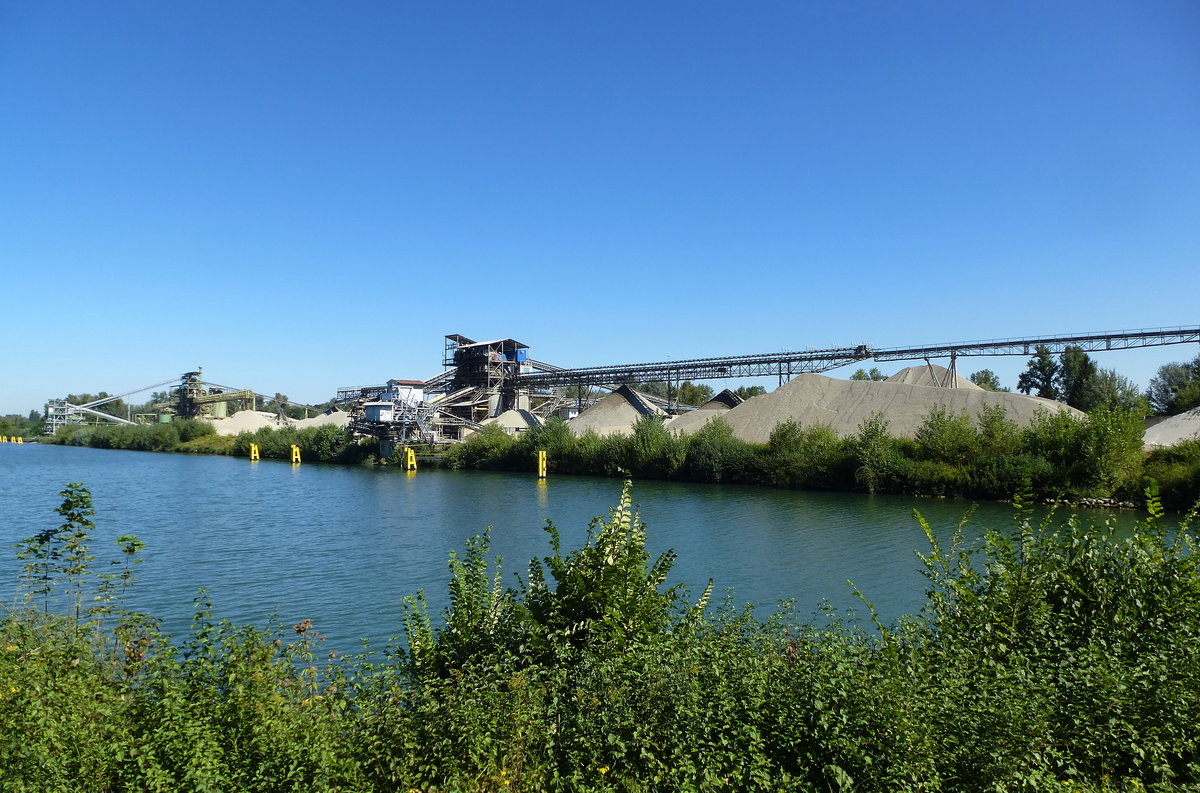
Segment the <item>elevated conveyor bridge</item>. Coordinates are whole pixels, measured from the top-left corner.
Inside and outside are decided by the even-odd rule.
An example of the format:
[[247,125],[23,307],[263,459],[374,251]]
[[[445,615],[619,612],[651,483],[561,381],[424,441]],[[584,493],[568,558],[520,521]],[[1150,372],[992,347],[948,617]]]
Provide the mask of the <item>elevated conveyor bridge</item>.
[[1190,326],[1032,337],[1022,337],[900,347],[875,348],[866,343],[847,347],[749,355],[577,368],[559,368],[531,360],[533,371],[517,376],[518,387],[535,391],[564,386],[590,386],[613,387],[628,383],[652,381],[680,382],[741,377],[775,376],[782,383],[799,374],[824,372],[864,361],[891,361],[949,359],[952,372],[957,357],[1032,356],[1038,347],[1045,347],[1052,353],[1060,353],[1069,347],[1078,347],[1088,352],[1138,348],[1200,342],[1200,326]]

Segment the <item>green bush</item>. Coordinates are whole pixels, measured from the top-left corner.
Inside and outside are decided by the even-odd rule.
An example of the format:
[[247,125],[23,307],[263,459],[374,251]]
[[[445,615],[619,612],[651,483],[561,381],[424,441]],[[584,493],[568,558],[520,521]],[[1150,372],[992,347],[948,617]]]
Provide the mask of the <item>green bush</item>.
[[516,441],[497,424],[489,424],[470,436],[466,441],[451,448],[446,455],[446,463],[451,468],[476,468],[499,467],[507,454],[513,447]]
[[866,488],[870,494],[886,490],[894,486],[897,472],[903,459],[898,441],[890,435],[888,421],[880,414],[876,414],[861,422],[857,433],[850,441],[851,452],[857,464],[855,480]]
[[921,460],[945,464],[961,468],[966,467],[975,462],[982,448],[980,438],[969,416],[965,411],[954,414],[948,413],[941,405],[932,409],[915,433],[916,456]]
[[1155,449],[1148,455],[1144,466],[1146,475],[1155,479],[1160,486],[1164,502],[1178,509],[1185,509],[1200,502],[1200,438],[1182,442],[1173,446]]
[[[1200,780],[1200,563],[1189,522],[1167,531],[1154,490],[1148,493],[1148,517],[1131,533],[1068,519],[1035,521],[1026,495],[1016,500],[1013,527],[968,540],[964,521],[946,542],[920,518],[930,549],[921,557],[928,582],[924,608],[888,626],[866,605],[867,623],[825,607],[814,619],[801,620],[786,606],[765,622],[731,603],[708,609],[708,589],[693,601],[668,582],[674,554],[651,559],[628,485],[608,519],[593,522],[583,547],[564,552],[551,524],[549,556],[531,563],[525,583],[509,588],[489,556],[486,534],[450,560],[450,604],[443,623],[434,625],[419,593],[406,601],[406,644],[353,658],[320,657],[320,637],[307,619],[292,627],[243,628],[215,618],[201,593],[190,632],[175,643],[159,632],[153,618],[117,609],[113,595],[131,578],[105,579],[90,570],[90,494],[80,485],[66,486],[59,527],[23,541],[25,568],[34,598],[0,615],[0,789],[13,791],[208,790],[289,791],[500,790],[537,791],[800,791],[1193,790]],[[120,550],[130,562],[138,546],[125,537]],[[73,610],[71,604],[102,603],[101,609]],[[65,613],[36,606],[64,602]]]

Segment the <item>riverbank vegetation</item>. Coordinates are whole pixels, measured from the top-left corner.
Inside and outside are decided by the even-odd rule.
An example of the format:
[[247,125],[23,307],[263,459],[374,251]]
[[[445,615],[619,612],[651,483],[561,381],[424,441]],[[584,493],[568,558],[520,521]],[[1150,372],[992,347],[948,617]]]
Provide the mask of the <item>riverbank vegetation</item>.
[[375,461],[379,445],[373,440],[360,440],[344,429],[330,425],[298,429],[293,427],[267,428],[231,435],[218,435],[211,423],[201,420],[183,419],[165,423],[146,425],[79,425],[62,428],[55,436],[45,438],[43,442],[96,448],[226,455],[249,456],[251,443],[257,444],[262,459],[291,460],[291,445],[299,446],[304,461],[355,464]]
[[[445,452],[421,449],[428,465],[530,472],[538,451],[547,451],[551,472],[685,481],[761,485],[785,488],[912,494],[942,497],[1005,499],[1028,478],[1037,498],[1136,502],[1142,476],[1149,475],[1161,482],[1163,502],[1180,510],[1200,499],[1200,440],[1143,453],[1143,421],[1137,411],[1100,407],[1084,418],[1046,412],[1022,430],[998,407],[986,408],[977,419],[933,408],[913,439],[893,438],[882,415],[864,422],[854,436],[840,437],[829,427],[786,421],[777,426],[766,444],[746,443],[734,437],[728,425],[718,418],[691,435],[673,435],[657,417],[642,417],[628,436],[574,435],[563,421],[552,417],[545,425],[513,436],[493,424]],[[375,439],[359,438],[336,426],[265,428],[232,436],[216,435],[211,424],[195,419],[150,425],[83,425],[65,428],[45,442],[101,448],[249,456],[251,443],[257,444],[261,458],[290,460],[291,445],[299,446],[303,461],[349,464],[399,463],[399,456],[380,460]]]
[[1013,526],[968,544],[961,528],[943,545],[927,525],[927,598],[920,612],[887,626],[873,618],[864,581],[863,618],[826,609],[806,620],[786,606],[768,618],[669,585],[673,555],[651,559],[628,486],[608,519],[593,522],[585,546],[564,552],[551,525],[549,554],[509,587],[483,534],[450,558],[449,605],[442,620],[430,616],[419,593],[408,599],[402,643],[352,658],[324,653],[313,623],[252,628],[217,620],[201,594],[190,634],[173,639],[159,632],[155,618],[125,609],[125,593],[135,580],[141,542],[120,536],[112,559],[96,561],[92,548],[100,540],[86,487],[72,483],[62,492],[61,524],[21,543],[26,600],[0,615],[0,788],[9,791],[605,791],[1184,790],[1200,780],[1200,562],[1189,521],[1168,532],[1152,489],[1146,517],[1131,535],[1069,518],[1035,520],[1026,495],[1016,500]]
[[933,408],[912,440],[895,438],[881,415],[864,422],[854,436],[840,438],[830,427],[786,421],[775,427],[767,444],[749,444],[734,437],[728,424],[717,418],[690,435],[673,435],[656,416],[641,417],[628,436],[575,435],[557,418],[514,438],[491,426],[448,451],[446,463],[453,467],[528,471],[538,450],[547,450],[551,472],[616,476],[625,470],[637,478],[772,485],[776,487],[917,494],[935,496],[998,499],[1008,497],[1028,478],[1038,498],[1137,500],[1140,478],[1150,472],[1164,481],[1163,499],[1173,507],[1186,508],[1200,496],[1200,441],[1143,454],[1143,424],[1138,412],[1101,408],[1081,419],[1062,412],[1041,414],[1029,427],[1021,429],[998,407],[985,409],[976,422],[966,415]]

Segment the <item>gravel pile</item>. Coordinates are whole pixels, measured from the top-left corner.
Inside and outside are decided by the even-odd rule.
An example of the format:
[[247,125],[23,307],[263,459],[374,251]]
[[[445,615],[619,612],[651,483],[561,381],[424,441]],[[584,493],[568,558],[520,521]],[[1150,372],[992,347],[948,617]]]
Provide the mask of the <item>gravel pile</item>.
[[218,435],[235,435],[243,431],[254,432],[264,427],[275,429],[285,426],[296,425],[294,421],[285,417],[281,417],[272,412],[243,410],[235,413],[231,417],[219,419],[215,418],[208,419],[214,426]]
[[1144,445],[1146,448],[1172,446],[1184,441],[1200,438],[1200,406],[1184,413],[1170,417],[1148,428],[1144,436]]
[[511,434],[520,431],[524,431],[541,425],[541,421],[533,414],[528,411],[511,409],[497,416],[488,418],[482,421],[482,425],[498,424],[503,429]]
[[[721,416],[731,425],[735,437],[748,442],[765,443],[774,427],[786,420],[796,420],[804,427],[825,423],[843,437],[856,433],[861,423],[877,413],[888,420],[891,434],[898,437],[912,437],[933,408],[939,406],[952,413],[964,411],[975,417],[988,405],[1000,405],[1019,426],[1027,426],[1039,410],[1057,411],[1061,409],[1082,417],[1079,411],[1051,400],[1004,392],[992,392],[977,388],[940,388],[899,382],[850,381],[805,373],[771,393],[755,397],[730,411],[695,411],[695,424],[684,431],[693,432],[713,417]],[[678,432],[681,425],[673,424],[672,429]]]
[[579,416],[567,422],[567,425],[575,435],[584,435],[589,429],[602,436],[614,434],[631,435],[633,426],[639,417],[648,413],[655,415],[665,415],[664,411],[650,403],[648,399],[623,385],[582,412]]
[[715,417],[726,413],[732,409],[730,405],[723,401],[715,398],[704,405],[694,410],[674,416],[666,420],[665,425],[670,431],[679,434],[689,434],[699,429]]
[[341,427],[349,425],[350,417],[349,413],[334,408],[316,416],[300,420],[295,420],[291,423],[297,428],[316,427],[330,425]]
[[[891,382],[932,387],[952,387],[971,390],[984,390],[979,386],[967,379],[957,375],[950,378],[948,369],[935,364],[908,367],[887,378],[886,382]],[[954,386],[944,385],[952,382],[956,384]]]

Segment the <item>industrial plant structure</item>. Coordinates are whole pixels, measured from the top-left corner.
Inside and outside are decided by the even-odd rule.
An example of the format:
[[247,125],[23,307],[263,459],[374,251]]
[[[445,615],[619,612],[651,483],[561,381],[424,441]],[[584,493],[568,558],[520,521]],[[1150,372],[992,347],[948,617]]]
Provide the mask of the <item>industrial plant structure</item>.
[[[396,441],[437,443],[461,439],[464,434],[513,411],[526,416],[529,425],[550,416],[571,401],[564,392],[567,388],[579,395],[593,387],[612,391],[628,385],[650,381],[666,382],[668,393],[675,393],[683,382],[742,377],[775,377],[781,386],[800,374],[818,374],[863,361],[924,361],[932,374],[935,358],[949,361],[942,377],[947,388],[956,384],[956,359],[969,356],[1029,356],[1040,347],[1057,354],[1070,347],[1098,351],[1200,342],[1200,327],[1194,326],[1036,337],[1022,337],[907,347],[877,348],[865,343],[842,347],[760,354],[575,368],[558,367],[531,358],[528,346],[511,338],[479,342],[458,334],[445,336],[444,372],[423,383],[422,407],[408,395],[400,399],[391,384],[340,389],[337,401],[352,405],[353,428],[360,433]],[[692,408],[640,393],[638,400],[651,400],[668,414]],[[374,413],[368,414],[367,405],[374,405]],[[392,407],[377,404],[380,399]]]
[[[383,444],[455,442],[492,421],[506,421],[511,428],[531,427],[573,402],[580,409],[583,395],[596,388],[612,391],[634,384],[656,381],[667,383],[667,394],[676,393],[683,382],[742,377],[776,377],[781,385],[802,374],[817,374],[862,361],[924,361],[933,373],[932,359],[949,359],[944,378],[950,388],[956,381],[955,365],[958,357],[1030,355],[1041,348],[1057,354],[1071,347],[1095,351],[1200,342],[1200,327],[1193,326],[1039,337],[1025,337],[908,347],[877,348],[865,343],[842,347],[671,361],[570,368],[551,365],[531,358],[529,346],[510,338],[479,342],[456,333],[445,336],[442,373],[428,380],[392,379],[383,384],[338,389],[335,401],[350,412],[350,428],[358,434],[379,438]],[[46,403],[46,432],[51,435],[64,426],[92,420],[130,424],[172,417],[224,416],[231,401],[265,399],[249,389],[234,389],[205,382],[199,370],[144,388],[78,405],[57,398]],[[111,401],[174,383],[171,402],[154,406],[156,413],[121,418],[96,409]],[[636,398],[653,402],[655,409],[673,413],[692,408],[640,393]]]
[[[230,402],[247,401],[254,407],[259,396],[252,390],[231,388],[208,383],[203,380],[202,370],[198,369],[164,381],[116,395],[107,396],[82,404],[75,404],[63,399],[49,400],[45,405],[44,434],[53,436],[61,427],[86,423],[110,423],[131,425],[168,421],[174,418],[226,417]],[[121,417],[96,409],[132,395],[163,387],[173,385],[170,401],[151,405],[155,412],[134,414]]]

